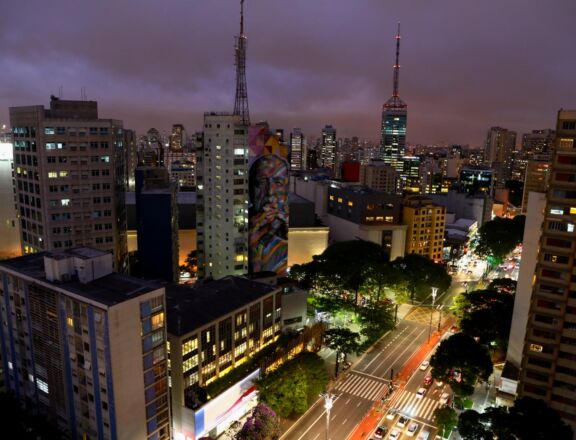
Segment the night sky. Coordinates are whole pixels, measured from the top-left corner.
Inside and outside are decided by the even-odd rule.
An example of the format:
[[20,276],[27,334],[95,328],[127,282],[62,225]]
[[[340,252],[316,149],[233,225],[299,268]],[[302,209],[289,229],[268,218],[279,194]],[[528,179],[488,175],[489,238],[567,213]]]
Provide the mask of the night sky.
[[[400,95],[408,104],[408,143],[481,145],[488,127],[498,124],[521,133],[540,128],[554,128],[558,108],[576,108],[576,0],[269,0],[245,0],[245,27],[248,38],[247,69],[248,94],[252,121],[266,119],[273,128],[301,127],[306,135],[318,136],[325,123],[335,125],[339,136],[379,139],[379,122],[382,103],[391,95],[396,23],[401,22],[402,33]],[[153,126],[167,133],[173,123],[183,123],[189,132],[201,129],[203,111],[232,111],[234,102],[234,37],[239,31],[239,0],[0,0],[0,122],[8,123],[8,106],[48,104],[50,94],[58,95],[62,85],[64,99],[80,99],[82,86],[86,88],[88,99],[99,101],[100,117],[122,119],[125,126],[141,133]]]

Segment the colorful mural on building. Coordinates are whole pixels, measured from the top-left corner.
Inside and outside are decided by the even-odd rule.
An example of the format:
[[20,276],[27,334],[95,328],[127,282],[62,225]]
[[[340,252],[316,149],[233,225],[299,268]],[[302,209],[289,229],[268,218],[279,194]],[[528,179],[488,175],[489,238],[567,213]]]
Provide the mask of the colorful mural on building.
[[288,163],[287,159],[288,147],[281,144],[277,136],[271,132],[266,124],[258,124],[250,127],[249,132],[249,272],[273,271],[280,275],[286,275],[288,245],[287,241],[288,233]]

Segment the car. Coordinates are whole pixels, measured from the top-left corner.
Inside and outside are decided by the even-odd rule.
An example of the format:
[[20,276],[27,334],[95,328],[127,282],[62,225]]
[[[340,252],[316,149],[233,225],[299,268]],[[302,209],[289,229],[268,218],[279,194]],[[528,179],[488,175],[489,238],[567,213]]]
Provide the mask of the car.
[[423,429],[420,433],[417,438],[417,440],[428,440],[428,439],[430,435],[430,431],[426,430],[428,429]]
[[400,416],[400,417],[396,424],[399,427],[404,428],[406,425],[409,419],[405,416]]
[[432,375],[431,374],[427,374],[424,379],[423,384],[424,387],[428,387],[432,385],[433,381]]
[[389,420],[393,420],[398,413],[399,410],[397,408],[393,408],[391,409],[390,409],[386,416],[387,419]]
[[420,365],[419,369],[423,371],[427,370],[430,364],[428,360],[424,360]]
[[415,422],[411,422],[408,426],[407,430],[406,431],[406,435],[411,437],[414,436],[417,431],[419,427],[419,425]]
[[437,387],[442,387],[444,385],[443,381],[439,380],[435,380],[437,381],[435,383]]
[[419,388],[416,394],[416,397],[419,398],[423,398],[426,393],[427,389],[423,387],[422,387],[420,388]]
[[374,437],[381,440],[386,433],[388,429],[384,426],[380,426],[375,430],[374,435]]
[[444,394],[443,392],[440,398],[439,403],[442,405],[446,405],[448,402],[450,398],[450,394],[446,392]]
[[396,440],[400,438],[401,432],[398,428],[394,428],[390,433],[388,437],[388,439],[392,440]]

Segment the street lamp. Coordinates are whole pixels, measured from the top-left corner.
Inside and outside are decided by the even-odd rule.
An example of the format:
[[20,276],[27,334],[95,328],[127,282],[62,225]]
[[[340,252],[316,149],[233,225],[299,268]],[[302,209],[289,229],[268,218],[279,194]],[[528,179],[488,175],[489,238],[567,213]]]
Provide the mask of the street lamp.
[[435,303],[435,299],[437,295],[438,289],[437,287],[432,287],[432,304],[430,314],[429,330],[428,337],[428,344],[430,341],[431,334],[432,322],[433,312]]
[[334,401],[336,400],[337,396],[328,392],[326,392],[319,395],[324,398],[324,407],[326,411],[326,440],[329,440],[329,427],[330,415],[330,411],[333,406]]

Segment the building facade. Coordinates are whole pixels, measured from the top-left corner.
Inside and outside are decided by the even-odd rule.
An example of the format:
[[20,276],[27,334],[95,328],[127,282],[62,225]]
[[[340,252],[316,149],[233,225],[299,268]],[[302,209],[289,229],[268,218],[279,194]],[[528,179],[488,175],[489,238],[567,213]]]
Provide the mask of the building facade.
[[502,188],[506,180],[511,179],[513,164],[513,155],[516,145],[516,132],[500,127],[492,127],[488,130],[485,145],[484,160],[486,164],[492,167],[496,174],[496,184]]
[[406,238],[406,254],[417,254],[426,256],[435,262],[441,262],[443,258],[443,253],[446,218],[446,207],[435,204],[432,200],[424,196],[409,196],[404,199],[403,214],[403,223],[408,226]]
[[[170,350],[171,380],[171,390],[173,410],[173,425],[175,432],[184,434],[184,438],[199,438],[218,428],[217,424],[210,426],[200,426],[194,422],[198,419],[190,402],[185,399],[188,391],[199,385],[205,386],[245,362],[252,355],[276,339],[281,332],[282,322],[282,288],[240,277],[229,276],[193,288],[175,285],[167,287],[168,321],[168,334]],[[200,309],[207,313],[198,313]]]
[[126,215],[124,203],[124,193],[127,187],[126,158],[122,121],[110,119],[99,119],[96,101],[69,101],[51,97],[49,110],[42,106],[10,107],[10,118],[14,139],[14,180],[16,196],[16,207],[20,220],[20,237],[23,254],[46,250],[61,250],[79,246],[89,246],[114,253],[115,269],[123,272],[127,267]]
[[322,130],[322,135],[320,149],[320,166],[323,168],[334,169],[335,165],[336,155],[337,142],[336,133],[336,129],[330,125],[326,125]]
[[204,114],[204,132],[202,150],[197,153],[197,218],[198,274],[200,278],[208,276],[216,279],[229,275],[240,275],[248,272],[248,127],[242,124],[240,116],[227,113],[218,113],[212,112]]
[[576,427],[576,371],[574,367],[576,359],[576,272],[575,268],[576,248],[576,111],[560,110],[558,114],[556,150],[553,156],[546,207],[529,311],[520,376],[519,395],[542,399],[573,427]]
[[526,213],[529,194],[532,192],[546,193],[547,191],[548,178],[550,170],[551,155],[546,154],[544,155],[534,155],[532,159],[527,162],[524,181],[522,204],[522,212]]
[[304,136],[300,128],[294,128],[290,134],[290,169],[294,171],[306,170],[306,164],[307,154],[306,141]]
[[6,388],[19,400],[54,418],[60,427],[68,432],[71,439],[170,439],[170,406],[168,388],[164,289],[158,285],[112,272],[112,254],[90,248],[76,248],[59,253],[41,252],[3,261],[0,265],[0,298],[2,302],[0,337]]
[[361,165],[360,172],[360,183],[374,190],[389,193],[395,193],[398,185],[398,173],[396,169],[382,160],[372,160],[366,165]]

